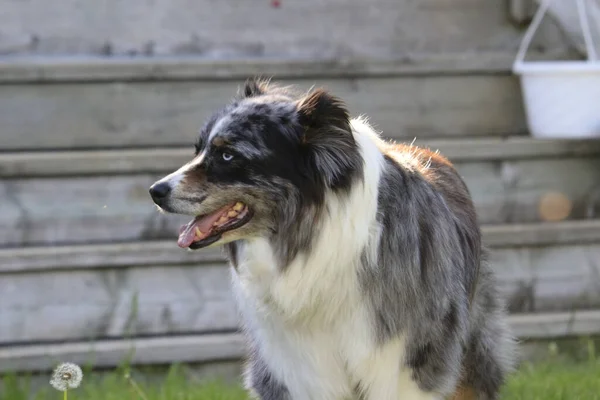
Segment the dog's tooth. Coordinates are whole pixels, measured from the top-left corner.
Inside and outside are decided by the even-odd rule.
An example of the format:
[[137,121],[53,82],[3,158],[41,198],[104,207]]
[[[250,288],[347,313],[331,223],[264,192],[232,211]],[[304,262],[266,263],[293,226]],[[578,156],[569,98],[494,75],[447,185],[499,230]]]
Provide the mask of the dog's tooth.
[[201,237],[203,236],[203,232],[197,227],[195,227],[195,232],[197,237]]
[[228,221],[229,218],[225,215],[221,216],[219,220],[217,221],[220,225],[221,224],[225,222]]
[[231,211],[229,211],[227,215],[229,217],[235,217],[238,213],[237,211],[233,210]]
[[238,202],[234,205],[233,210],[240,212],[239,211],[243,209],[244,205],[243,203],[239,202]]

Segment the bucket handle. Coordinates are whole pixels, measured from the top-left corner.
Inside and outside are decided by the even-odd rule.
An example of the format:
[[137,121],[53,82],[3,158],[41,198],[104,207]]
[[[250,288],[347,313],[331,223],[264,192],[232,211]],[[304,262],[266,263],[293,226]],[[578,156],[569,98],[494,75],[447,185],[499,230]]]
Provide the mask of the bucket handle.
[[[552,0],[544,0],[540,5],[534,16],[530,25],[527,30],[519,47],[514,65],[516,66],[523,63],[526,53],[530,45],[534,35],[541,24],[543,18],[548,10]],[[576,4],[585,44],[588,56],[588,62],[593,62],[597,61],[597,57],[590,27],[585,0],[576,0]]]

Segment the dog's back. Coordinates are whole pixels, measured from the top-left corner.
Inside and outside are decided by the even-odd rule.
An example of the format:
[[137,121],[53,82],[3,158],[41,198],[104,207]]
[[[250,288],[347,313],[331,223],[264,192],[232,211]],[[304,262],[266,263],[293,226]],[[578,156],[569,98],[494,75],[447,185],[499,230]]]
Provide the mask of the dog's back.
[[[442,330],[452,330],[453,325],[467,325],[456,329],[456,337],[461,343],[461,362],[454,363],[454,376],[460,377],[452,399],[496,399],[506,374],[512,369],[515,355],[515,343],[506,324],[503,306],[497,294],[493,275],[487,262],[487,253],[482,244],[475,208],[466,185],[452,164],[440,154],[427,149],[402,144],[388,146],[388,153],[404,171],[411,170],[416,180],[421,180],[434,190],[429,195],[441,196],[440,208],[432,204],[424,210],[431,218],[450,219],[445,225],[448,229],[445,234],[441,232],[434,234],[431,242],[426,239],[431,234],[423,223],[414,231],[418,231],[423,241],[439,248],[430,252],[431,256],[437,253],[439,268],[450,268],[448,279],[460,284],[464,288],[454,287],[460,291],[465,289],[468,296],[460,295],[463,311],[461,318],[449,314],[444,317]],[[434,341],[424,340],[413,361],[416,376],[421,376],[424,383],[430,378],[431,388],[435,388],[435,368],[444,364],[443,358],[444,348],[448,349],[449,338],[444,334],[440,334],[437,350]],[[433,284],[427,301],[431,302],[442,293],[437,285]],[[448,232],[454,232],[456,236],[440,240],[434,238],[448,236]],[[444,263],[439,259],[454,260]],[[452,363],[446,358],[446,367]],[[424,361],[425,365],[420,369],[419,364]],[[429,252],[420,250],[422,256]],[[424,331],[430,328],[423,326]],[[439,357],[439,365],[435,360]]]

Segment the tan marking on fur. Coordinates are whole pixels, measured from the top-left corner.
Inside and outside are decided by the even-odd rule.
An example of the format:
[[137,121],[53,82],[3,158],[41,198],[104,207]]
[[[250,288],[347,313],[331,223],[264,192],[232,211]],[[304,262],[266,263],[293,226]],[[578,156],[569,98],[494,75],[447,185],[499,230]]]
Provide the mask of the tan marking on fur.
[[200,168],[193,168],[185,172],[180,184],[181,190],[183,192],[187,192],[194,191],[197,187],[206,183],[206,175],[204,170]]
[[216,147],[220,147],[224,145],[225,145],[226,141],[221,137],[217,137],[212,141],[212,145]]
[[472,388],[468,387],[464,387],[460,386],[457,390],[448,400],[477,400],[476,392]]

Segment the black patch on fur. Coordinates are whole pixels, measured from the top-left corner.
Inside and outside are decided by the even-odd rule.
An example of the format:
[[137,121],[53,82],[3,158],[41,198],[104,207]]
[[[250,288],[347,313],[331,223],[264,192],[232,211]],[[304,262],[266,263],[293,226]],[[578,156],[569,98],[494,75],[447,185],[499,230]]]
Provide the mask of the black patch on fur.
[[224,245],[224,250],[230,262],[236,271],[238,268],[238,244],[235,242],[231,242]]
[[318,172],[323,175],[329,187],[336,189],[343,189],[348,190],[350,186],[355,180],[357,172],[361,172],[363,162],[356,143],[352,134],[348,112],[343,102],[322,89],[317,89],[299,101],[298,107],[299,121],[304,130],[301,141],[307,146],[308,155],[312,158]]
[[248,98],[259,96],[265,94],[267,90],[268,81],[257,78],[249,78],[245,83],[243,90],[243,97]]
[[424,345],[416,349],[416,351],[412,354],[407,363],[408,366],[412,368],[417,369],[421,368],[427,364],[429,358],[430,358],[433,351],[433,346],[429,343],[425,343]]
[[361,382],[359,382],[354,385],[353,392],[354,398],[357,400],[366,400],[365,392]]
[[248,385],[247,389],[249,389],[259,396],[259,400],[291,400],[291,399],[288,389],[274,377],[266,364],[255,351],[252,351],[246,366],[247,385]]

